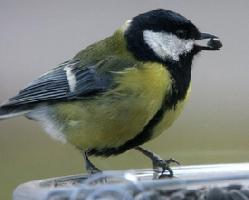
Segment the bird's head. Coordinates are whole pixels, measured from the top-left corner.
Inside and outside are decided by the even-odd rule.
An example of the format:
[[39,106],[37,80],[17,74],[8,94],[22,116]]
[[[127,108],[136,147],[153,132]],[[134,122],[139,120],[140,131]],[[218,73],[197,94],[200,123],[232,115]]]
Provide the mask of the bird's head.
[[191,63],[193,56],[203,50],[219,50],[222,45],[217,36],[205,33],[201,33],[198,29],[192,22],[176,12],[169,10],[157,9],[159,10],[154,10],[138,15],[128,22],[128,24],[124,33],[129,51],[133,53],[137,59],[144,61],[157,61],[165,63],[177,63],[175,62],[183,63],[190,62]]

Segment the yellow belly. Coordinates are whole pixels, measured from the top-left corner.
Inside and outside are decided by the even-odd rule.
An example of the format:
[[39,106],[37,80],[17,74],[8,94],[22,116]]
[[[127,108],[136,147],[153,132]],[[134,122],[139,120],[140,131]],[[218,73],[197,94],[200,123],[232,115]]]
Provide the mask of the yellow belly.
[[167,110],[164,114],[163,118],[162,119],[156,126],[153,130],[153,134],[151,139],[152,139],[163,133],[167,128],[169,128],[181,113],[185,104],[186,104],[188,97],[191,91],[191,87],[188,88],[187,94],[185,99],[181,101],[179,101],[174,109]]
[[118,147],[134,137],[142,131],[144,127],[160,108],[165,95],[171,88],[171,80],[170,75],[161,64],[153,63],[148,63],[148,64],[129,69],[115,74],[115,80],[119,86],[113,90],[107,92],[103,95],[91,100],[85,100],[61,104],[57,104],[55,108],[55,113],[58,123],[62,125],[61,130],[66,136],[68,141],[77,147],[82,149],[95,148],[107,148]]

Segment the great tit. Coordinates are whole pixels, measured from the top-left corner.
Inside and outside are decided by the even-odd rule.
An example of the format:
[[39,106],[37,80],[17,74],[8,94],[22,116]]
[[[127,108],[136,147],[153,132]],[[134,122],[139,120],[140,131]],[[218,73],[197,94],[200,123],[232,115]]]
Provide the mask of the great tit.
[[[88,172],[93,173],[99,171],[87,157],[91,155],[106,157],[119,154],[131,149],[139,150],[153,161],[154,168],[161,167],[163,172],[167,170],[172,174],[169,164],[172,160],[162,160],[159,156],[139,146],[159,135],[172,124],[180,113],[190,92],[191,72],[191,65],[194,56],[203,50],[219,50],[222,45],[218,37],[205,33],[201,33],[193,23],[181,15],[171,10],[157,9],[139,15],[128,21],[111,36],[95,43],[82,50],[71,59],[61,64],[38,78],[0,107],[0,119],[4,119],[23,115],[30,119],[40,122],[50,136],[63,142],[69,142],[82,152]],[[205,40],[201,45],[200,40]]]

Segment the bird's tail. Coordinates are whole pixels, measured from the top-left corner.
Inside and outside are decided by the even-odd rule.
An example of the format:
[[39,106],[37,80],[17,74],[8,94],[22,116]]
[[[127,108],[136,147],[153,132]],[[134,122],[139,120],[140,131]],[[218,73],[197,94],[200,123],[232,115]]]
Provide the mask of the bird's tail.
[[4,106],[0,106],[0,120],[2,120],[15,117],[22,115],[24,115],[28,113],[29,111],[30,113],[30,108],[25,107],[13,106],[6,106],[2,105]]

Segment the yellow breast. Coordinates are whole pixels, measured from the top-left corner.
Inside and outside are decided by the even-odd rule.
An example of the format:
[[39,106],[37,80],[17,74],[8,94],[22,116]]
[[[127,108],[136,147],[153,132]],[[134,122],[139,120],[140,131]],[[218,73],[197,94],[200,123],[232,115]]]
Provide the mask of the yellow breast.
[[191,87],[189,87],[186,97],[183,100],[179,101],[178,102],[174,108],[170,109],[165,112],[163,117],[161,121],[157,124],[153,130],[153,134],[151,139],[154,138],[163,133],[163,131],[164,131],[172,125],[172,124],[177,118],[181,113],[191,91]]
[[134,137],[142,131],[144,127],[160,108],[165,95],[171,88],[171,80],[169,72],[160,64],[156,63],[148,63],[124,70],[123,72],[114,72],[114,78],[118,85],[116,88],[107,92],[103,95],[94,98],[96,99],[79,101],[71,103],[58,104],[55,109],[58,123],[63,124],[62,132],[66,135],[69,142],[82,149],[93,148],[105,148],[118,147]]

